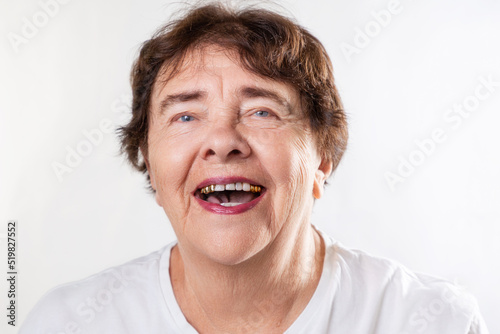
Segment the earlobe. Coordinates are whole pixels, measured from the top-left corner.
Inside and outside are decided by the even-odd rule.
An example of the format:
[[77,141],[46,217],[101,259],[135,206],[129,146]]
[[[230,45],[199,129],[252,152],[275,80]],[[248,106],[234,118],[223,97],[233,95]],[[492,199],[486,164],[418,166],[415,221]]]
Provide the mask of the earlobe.
[[324,190],[324,185],[327,179],[331,173],[332,172],[333,164],[329,161],[323,159],[321,162],[320,166],[318,168],[315,173],[315,178],[313,188],[313,195],[315,199],[318,199],[322,197]]

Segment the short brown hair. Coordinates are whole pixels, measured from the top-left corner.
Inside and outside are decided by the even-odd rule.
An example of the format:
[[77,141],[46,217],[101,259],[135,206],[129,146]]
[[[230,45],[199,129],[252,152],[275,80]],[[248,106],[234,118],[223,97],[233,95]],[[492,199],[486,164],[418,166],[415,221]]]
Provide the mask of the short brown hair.
[[119,128],[122,151],[134,167],[144,173],[148,173],[145,163],[141,158],[140,149],[147,153],[150,101],[156,79],[168,69],[170,76],[174,75],[188,52],[203,45],[215,45],[235,51],[239,54],[242,66],[258,75],[289,84],[299,92],[305,116],[309,118],[312,131],[321,157],[332,162],[334,170],[337,166],[346,148],[348,136],[346,116],[334,81],[332,65],[328,55],[322,44],[304,28],[283,16],[268,10],[252,8],[238,9],[231,8],[220,3],[214,3],[189,10],[184,16],[167,24],[159,30],[143,44],[138,57],[133,66],[131,74],[131,82],[133,93],[132,118],[126,126]]

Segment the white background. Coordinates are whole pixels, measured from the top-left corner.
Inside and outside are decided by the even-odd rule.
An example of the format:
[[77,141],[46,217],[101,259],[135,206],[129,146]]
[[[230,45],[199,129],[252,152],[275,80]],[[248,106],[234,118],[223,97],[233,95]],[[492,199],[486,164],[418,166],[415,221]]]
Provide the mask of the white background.
[[[498,310],[500,271],[500,155],[500,87],[496,87],[460,125],[444,118],[450,108],[472,98],[482,76],[500,83],[500,2],[492,0],[400,0],[397,14],[391,16],[390,23],[378,31],[373,14],[387,8],[390,0],[362,1],[341,0],[329,1],[280,1],[283,6],[324,43],[333,61],[337,83],[349,117],[351,141],[343,162],[331,180],[325,197],[316,203],[313,220],[316,225],[346,245],[396,260],[414,270],[447,278],[464,286],[475,295],[491,332],[500,333]],[[118,142],[114,133],[107,133],[75,169],[63,174],[61,183],[52,167],[54,161],[64,164],[69,148],[74,150],[86,140],[83,132],[97,129],[104,118],[116,126],[127,120],[127,105],[130,100],[129,71],[139,47],[178,7],[166,1],[93,1],[71,0],[43,23],[43,8],[39,1],[1,1],[0,6],[0,233],[5,233],[8,218],[19,221],[18,262],[20,275],[18,285],[18,323],[22,321],[38,299],[49,289],[59,284],[81,278],[155,250],[175,238],[164,214],[146,190],[144,177],[133,171],[118,154]],[[386,179],[386,172],[397,173],[401,159],[411,158],[420,163],[408,177],[391,188]],[[423,159],[416,142],[428,138],[438,128],[445,132],[446,140],[439,144]],[[16,48],[8,39],[15,34],[22,36],[23,19],[33,22],[39,20],[39,31]],[[355,43],[356,36],[367,28],[372,36],[366,46]],[[6,304],[6,283],[1,279],[0,304]],[[348,44],[358,49],[349,58],[340,48]],[[1,268],[5,268],[5,239],[1,241]],[[0,327],[4,333],[6,319],[2,311]]]

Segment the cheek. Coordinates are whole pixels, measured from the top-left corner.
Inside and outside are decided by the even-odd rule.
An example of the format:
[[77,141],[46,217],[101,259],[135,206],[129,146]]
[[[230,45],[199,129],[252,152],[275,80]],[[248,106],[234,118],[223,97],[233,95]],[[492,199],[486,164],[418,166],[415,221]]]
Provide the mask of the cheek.
[[282,137],[276,140],[277,143],[272,150],[268,151],[268,172],[273,179],[274,186],[276,187],[275,194],[273,201],[275,205],[273,211],[274,216],[278,226],[282,225],[289,221],[291,221],[304,214],[303,208],[308,208],[313,198],[313,193],[314,173],[312,159],[313,158],[310,140],[302,134],[292,136]]
[[272,148],[274,146],[279,145],[281,137],[287,134],[283,131],[278,130],[262,129],[251,129],[246,131],[245,135],[247,138],[251,138],[254,147],[257,147],[260,151]]
[[313,149],[310,138],[302,136],[296,139],[293,143],[293,153],[291,154],[292,168],[292,172],[294,176],[295,186],[296,188],[300,188],[297,192],[298,195],[303,195],[312,194],[312,189],[315,172],[313,169]]
[[151,167],[153,171],[157,187],[157,193],[161,198],[168,194],[174,194],[179,191],[183,191],[182,185],[185,180],[190,168],[192,160],[190,152],[192,151],[191,147],[182,144],[175,140],[169,140],[166,138],[159,140],[154,140],[150,142],[150,151],[149,155]]
[[275,182],[277,187],[285,190],[288,192],[294,192],[300,187],[311,185],[314,177],[314,171],[311,170],[313,155],[313,150],[312,139],[308,133],[304,133],[303,129],[288,129],[285,131],[277,131],[273,133],[264,131],[255,137],[255,142],[261,152],[262,162]]

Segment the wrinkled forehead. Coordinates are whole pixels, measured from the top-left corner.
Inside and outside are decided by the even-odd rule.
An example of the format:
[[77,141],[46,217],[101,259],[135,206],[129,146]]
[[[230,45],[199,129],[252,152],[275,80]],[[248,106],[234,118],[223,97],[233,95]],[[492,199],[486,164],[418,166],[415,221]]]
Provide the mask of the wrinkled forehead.
[[[165,85],[173,79],[189,79],[197,76],[202,72],[214,74],[220,73],[220,71],[231,65],[240,67],[242,70],[254,75],[243,66],[241,62],[240,56],[236,50],[225,48],[215,45],[201,45],[187,50],[184,54],[164,63],[157,75],[153,89],[153,97],[158,97]],[[265,78],[270,80],[270,78]]]
[[[188,79],[197,78],[201,73],[218,75],[222,74],[232,76],[237,74],[233,70],[245,72],[254,82],[266,85],[284,88],[291,93],[290,99],[299,99],[300,91],[290,83],[281,81],[271,77],[260,74],[259,64],[251,64],[242,57],[236,48],[227,48],[217,45],[199,45],[188,50],[182,55],[165,63],[159,71],[153,86],[153,98],[158,97],[165,86],[168,82],[174,79]],[[226,70],[230,67],[233,72]],[[263,63],[261,67],[267,67]]]

